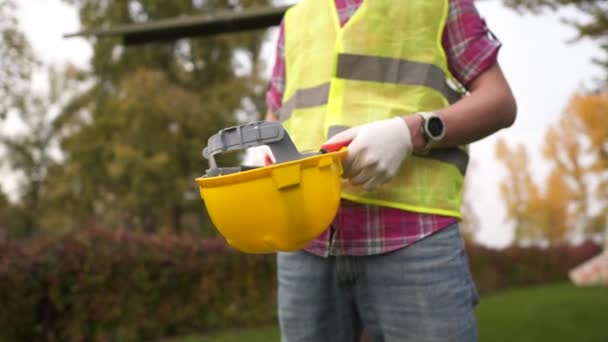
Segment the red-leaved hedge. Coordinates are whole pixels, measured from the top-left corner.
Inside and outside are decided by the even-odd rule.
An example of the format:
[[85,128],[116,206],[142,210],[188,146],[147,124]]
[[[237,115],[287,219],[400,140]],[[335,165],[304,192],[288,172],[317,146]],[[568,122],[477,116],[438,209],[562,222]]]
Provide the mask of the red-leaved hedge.
[[[52,240],[35,240],[24,243],[0,242],[0,340],[19,341],[150,341],[165,337],[207,332],[218,329],[245,327],[276,322],[276,268],[274,255],[249,255],[238,253],[226,246],[222,239],[208,240],[196,237],[178,237],[118,231],[84,230]],[[513,248],[498,251],[477,246],[468,246],[471,266],[478,288],[482,294],[509,287],[531,285],[567,280],[568,270],[601,251],[598,245],[587,243],[577,247],[529,248]]]
[[501,250],[491,249],[475,245],[466,246],[471,269],[480,294],[484,294],[507,288],[538,285],[557,282],[568,281],[568,272],[573,268],[601,252],[601,246],[592,242],[586,242],[579,245],[571,245],[555,246],[547,248],[535,247],[512,247]]
[[25,245],[4,243],[0,249],[0,335],[11,341],[148,341],[183,334],[275,322],[275,261],[272,255],[256,256],[240,254],[229,249],[222,240],[205,240],[189,237],[151,236],[130,232],[97,230],[79,232],[55,240],[30,242]]

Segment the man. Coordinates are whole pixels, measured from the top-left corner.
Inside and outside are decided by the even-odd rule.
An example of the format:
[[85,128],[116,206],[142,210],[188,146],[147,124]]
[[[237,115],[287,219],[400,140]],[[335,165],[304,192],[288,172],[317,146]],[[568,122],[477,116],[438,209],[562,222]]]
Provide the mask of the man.
[[281,26],[273,75],[267,96],[268,110],[266,120],[281,120],[299,150],[318,150],[323,143],[350,142],[344,165],[346,183],[343,190],[341,206],[331,227],[302,251],[278,254],[278,295],[281,336],[283,342],[356,341],[364,327],[373,341],[477,341],[477,334],[473,308],[478,300],[458,226],[464,177],[468,158],[466,145],[511,125],[515,120],[516,104],[497,61],[500,44],[489,32],[471,0],[303,0],[288,10]]

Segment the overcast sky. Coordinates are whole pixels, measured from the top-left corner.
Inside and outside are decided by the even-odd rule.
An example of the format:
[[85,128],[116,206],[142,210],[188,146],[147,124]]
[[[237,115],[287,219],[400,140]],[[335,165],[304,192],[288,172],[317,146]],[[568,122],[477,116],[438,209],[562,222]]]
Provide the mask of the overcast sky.
[[[583,41],[572,45],[565,42],[576,34],[574,30],[561,24],[560,17],[574,15],[575,11],[566,11],[535,16],[528,15],[522,16],[504,8],[498,0],[478,2],[478,8],[490,28],[503,44],[499,57],[499,61],[518,101],[518,118],[514,126],[495,135],[471,145],[471,154],[476,166],[473,182],[476,198],[474,206],[481,219],[483,229],[478,236],[480,242],[490,246],[501,247],[507,244],[512,237],[511,229],[503,223],[504,209],[498,191],[498,185],[504,174],[494,155],[494,148],[497,137],[501,137],[513,142],[524,142],[535,155],[533,168],[540,179],[546,171],[541,159],[537,153],[539,144],[547,127],[555,122],[572,94],[602,72],[589,61],[594,56],[600,56],[600,52],[591,41]],[[36,51],[46,62],[55,63],[71,62],[85,68],[91,55],[91,49],[83,39],[63,39],[63,34],[80,30],[76,11],[58,0],[19,0],[21,26],[28,36]],[[2,177],[2,185],[6,191],[14,190],[14,178]],[[268,54],[271,59],[274,52],[270,47]]]

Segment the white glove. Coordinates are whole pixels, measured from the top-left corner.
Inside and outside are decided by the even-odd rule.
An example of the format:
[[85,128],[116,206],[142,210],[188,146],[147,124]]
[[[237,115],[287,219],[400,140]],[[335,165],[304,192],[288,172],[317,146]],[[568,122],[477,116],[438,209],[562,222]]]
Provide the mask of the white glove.
[[401,116],[389,119],[373,122],[348,129],[332,137],[327,143],[334,143],[351,140],[345,161],[343,163],[345,177],[350,179],[352,185],[362,185],[364,189],[370,191],[387,182],[395,176],[405,158],[412,153],[413,147],[409,128]]

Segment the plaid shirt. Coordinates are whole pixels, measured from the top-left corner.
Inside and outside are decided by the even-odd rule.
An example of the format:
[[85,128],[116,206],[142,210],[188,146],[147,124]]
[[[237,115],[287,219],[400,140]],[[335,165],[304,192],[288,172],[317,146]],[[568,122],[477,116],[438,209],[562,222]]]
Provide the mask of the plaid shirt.
[[[341,205],[331,227],[311,243],[305,250],[320,256],[337,255],[368,255],[384,253],[402,248],[415,242],[456,222],[455,218],[435,215],[431,215],[356,203],[342,199]],[[450,0],[448,17],[442,40],[443,46],[447,54],[450,71],[466,87],[479,75],[495,63],[501,44],[491,33],[480,16],[472,0]],[[276,49],[276,58],[266,98],[268,109],[274,113],[281,107],[285,81],[284,38],[284,26],[282,22],[280,29]],[[333,0],[336,4],[341,25],[344,25],[360,6],[363,0]]]

